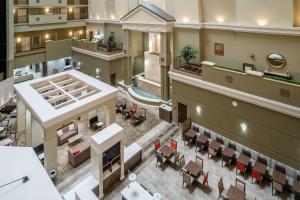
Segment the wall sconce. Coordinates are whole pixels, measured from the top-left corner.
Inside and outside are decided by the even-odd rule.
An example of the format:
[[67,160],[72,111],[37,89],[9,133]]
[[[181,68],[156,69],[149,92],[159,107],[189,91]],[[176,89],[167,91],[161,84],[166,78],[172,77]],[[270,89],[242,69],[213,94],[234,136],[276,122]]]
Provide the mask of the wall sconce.
[[216,19],[218,23],[223,23],[225,20],[225,18],[221,16],[217,16]]
[[45,37],[46,40],[50,39],[49,38],[49,34],[46,34]]
[[49,11],[49,8],[45,8],[45,13],[49,13],[50,9]]
[[189,22],[189,18],[185,17],[181,20],[185,23],[188,23]]
[[73,13],[73,8],[71,6],[69,9],[70,14],[72,11]]
[[201,106],[197,106],[196,109],[197,114],[201,114],[202,110]]
[[16,39],[17,43],[19,43],[23,40],[19,37]]
[[13,14],[15,14],[15,9],[13,9]]
[[238,107],[238,103],[235,101],[233,101],[232,104],[233,107]]
[[83,33],[83,31],[81,29],[79,32],[79,35],[82,35]]
[[264,26],[268,25],[267,24],[267,20],[263,19],[259,19],[257,22],[258,25],[263,27]]
[[70,30],[68,34],[70,35],[68,36],[70,36],[74,35],[73,34],[72,30],[71,32]]
[[98,15],[97,17],[96,17],[98,21],[100,18]]
[[114,20],[115,18],[115,16],[113,15],[111,15],[111,19]]
[[100,78],[99,74],[100,70],[98,67],[96,70],[96,78],[99,79]]
[[79,62],[78,60],[77,65],[75,68],[76,70],[80,70],[81,62]]
[[240,126],[242,131],[245,132],[246,132],[248,128],[246,124],[245,123],[241,123]]

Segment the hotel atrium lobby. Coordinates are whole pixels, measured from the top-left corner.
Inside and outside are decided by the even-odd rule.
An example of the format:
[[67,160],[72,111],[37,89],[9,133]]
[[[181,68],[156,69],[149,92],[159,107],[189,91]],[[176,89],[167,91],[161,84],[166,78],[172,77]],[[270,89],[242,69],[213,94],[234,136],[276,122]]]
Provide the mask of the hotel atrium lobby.
[[95,0],[0,0],[0,200],[197,200],[300,200],[300,0]]

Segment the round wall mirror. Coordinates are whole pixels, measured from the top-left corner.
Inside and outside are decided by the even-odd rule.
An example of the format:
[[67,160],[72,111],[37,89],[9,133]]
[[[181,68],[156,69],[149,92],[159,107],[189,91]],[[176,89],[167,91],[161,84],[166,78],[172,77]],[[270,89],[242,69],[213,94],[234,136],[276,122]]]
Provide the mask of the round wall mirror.
[[276,53],[272,53],[267,56],[267,61],[268,63],[271,67],[279,69],[280,68],[284,67],[286,65],[286,61],[285,57],[284,57],[281,55]]

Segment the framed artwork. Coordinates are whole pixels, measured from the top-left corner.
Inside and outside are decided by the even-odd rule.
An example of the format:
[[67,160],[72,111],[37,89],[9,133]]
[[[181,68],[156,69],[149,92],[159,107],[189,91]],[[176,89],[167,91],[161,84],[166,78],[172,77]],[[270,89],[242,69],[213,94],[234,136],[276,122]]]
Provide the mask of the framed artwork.
[[224,44],[222,43],[215,43],[215,55],[222,56],[224,56]]

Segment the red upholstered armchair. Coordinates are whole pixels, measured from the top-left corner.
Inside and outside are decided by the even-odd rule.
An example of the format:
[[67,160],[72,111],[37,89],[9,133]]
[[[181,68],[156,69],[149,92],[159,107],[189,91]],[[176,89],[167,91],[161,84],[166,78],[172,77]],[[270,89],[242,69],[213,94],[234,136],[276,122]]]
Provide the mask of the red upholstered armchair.
[[236,166],[237,170],[236,168],[236,174],[237,174],[239,170],[241,174],[242,172],[245,178],[246,170],[245,166],[241,163],[239,162],[238,162],[237,161]]

